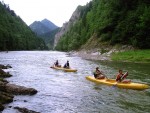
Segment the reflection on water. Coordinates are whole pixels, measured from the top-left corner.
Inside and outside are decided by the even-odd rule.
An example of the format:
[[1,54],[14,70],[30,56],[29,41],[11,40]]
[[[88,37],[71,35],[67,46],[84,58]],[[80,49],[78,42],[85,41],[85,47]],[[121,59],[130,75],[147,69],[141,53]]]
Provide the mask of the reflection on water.
[[[91,61],[82,59],[78,57],[68,57],[65,53],[61,52],[47,51],[16,51],[7,53],[1,52],[0,55],[0,64],[10,64],[13,68],[7,70],[14,76],[7,79],[12,83],[16,84],[34,88],[38,90],[37,94],[33,96],[15,96],[14,102],[6,106],[8,108],[3,111],[3,113],[16,113],[16,111],[12,108],[16,106],[25,107],[32,110],[43,113],[117,113],[115,112],[124,113],[145,113],[150,111],[150,89],[142,91],[119,89],[115,87],[110,87],[103,85],[98,85],[86,80],[84,76],[91,75],[95,67],[99,66],[102,71],[110,78],[114,78],[114,76],[120,68],[124,70],[129,72],[128,78],[134,81],[139,82],[146,83],[150,84],[150,69],[149,71],[150,64],[123,63],[113,62],[107,62]],[[78,73],[69,73],[52,69],[50,67],[57,58],[63,66],[68,59],[72,68],[78,69]],[[11,108],[8,106],[12,106]]]

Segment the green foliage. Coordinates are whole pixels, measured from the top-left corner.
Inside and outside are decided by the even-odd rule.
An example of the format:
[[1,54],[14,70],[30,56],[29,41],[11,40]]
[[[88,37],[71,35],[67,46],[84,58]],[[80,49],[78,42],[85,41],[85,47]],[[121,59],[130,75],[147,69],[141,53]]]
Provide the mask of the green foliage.
[[55,35],[60,29],[61,28],[57,28],[47,33],[40,35],[38,36],[41,37],[43,39],[48,47],[48,49],[53,49],[54,43],[54,39]]
[[16,15],[14,11],[9,9],[9,6],[5,5],[0,2],[0,50],[4,51],[5,50],[23,50],[40,49],[45,49],[46,47],[44,41],[36,36],[31,30],[21,19],[21,18]]
[[117,61],[125,61],[140,62],[148,62],[149,64],[150,60],[150,56],[149,58],[150,52],[150,50],[136,50],[132,51],[128,51],[116,53],[115,52],[112,56],[112,60]]
[[[97,38],[99,38],[101,42],[107,42],[111,44],[111,45],[120,44],[126,44],[131,45],[138,48],[145,49],[150,48],[150,33],[149,35],[150,29],[150,1],[148,0],[94,0],[85,6],[79,7],[78,7],[80,11],[80,17],[76,23],[72,26],[70,26],[70,29],[60,40],[56,48],[59,50],[67,50],[65,51],[79,49],[82,45],[86,43],[88,39],[92,37],[95,33],[97,36]],[[59,46],[62,45],[64,46]]]

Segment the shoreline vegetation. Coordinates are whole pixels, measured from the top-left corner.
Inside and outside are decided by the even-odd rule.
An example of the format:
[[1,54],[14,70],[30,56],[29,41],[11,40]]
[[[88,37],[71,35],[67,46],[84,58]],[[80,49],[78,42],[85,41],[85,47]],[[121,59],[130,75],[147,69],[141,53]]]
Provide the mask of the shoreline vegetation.
[[122,50],[112,49],[110,50],[105,50],[105,52],[103,51],[104,52],[97,50],[82,50],[73,52],[69,52],[68,55],[74,56],[78,56],[88,60],[93,60],[108,61],[113,61],[126,62],[141,63],[150,63],[150,49],[144,50],[135,50],[137,49],[133,50],[134,49],[128,50]]
[[130,62],[147,63],[150,63],[150,49],[146,50],[133,50],[116,53],[114,53],[111,55],[111,59],[114,61],[117,61]]

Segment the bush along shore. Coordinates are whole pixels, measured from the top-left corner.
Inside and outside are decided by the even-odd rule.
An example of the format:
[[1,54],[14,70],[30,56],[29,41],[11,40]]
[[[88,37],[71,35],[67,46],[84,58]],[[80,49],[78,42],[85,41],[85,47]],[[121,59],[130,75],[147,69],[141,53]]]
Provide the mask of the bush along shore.
[[[33,88],[27,88],[23,86],[19,86],[14,84],[9,83],[7,80],[5,80],[6,77],[10,77],[12,76],[9,72],[5,72],[4,70],[9,68],[13,68],[9,65],[1,65],[0,63],[0,111],[3,111],[5,108],[4,104],[7,104],[13,102],[14,95],[33,95],[37,93],[37,90]],[[26,108],[21,108],[17,106],[13,108],[16,109],[22,113],[39,113],[31,110],[29,110]]]

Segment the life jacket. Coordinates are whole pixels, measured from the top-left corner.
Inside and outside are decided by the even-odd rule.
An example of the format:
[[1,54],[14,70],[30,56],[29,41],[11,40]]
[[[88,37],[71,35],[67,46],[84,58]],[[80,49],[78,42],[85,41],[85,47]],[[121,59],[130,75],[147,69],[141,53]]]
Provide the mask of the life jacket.
[[69,67],[69,63],[67,63],[64,65],[64,69],[65,68]]
[[128,75],[128,72],[124,73],[126,74],[118,74],[116,80],[116,81],[120,81],[120,82],[125,79]]
[[120,81],[121,83],[122,79],[121,79],[124,74],[118,74],[116,80],[116,81]]

